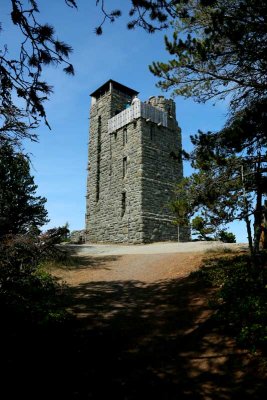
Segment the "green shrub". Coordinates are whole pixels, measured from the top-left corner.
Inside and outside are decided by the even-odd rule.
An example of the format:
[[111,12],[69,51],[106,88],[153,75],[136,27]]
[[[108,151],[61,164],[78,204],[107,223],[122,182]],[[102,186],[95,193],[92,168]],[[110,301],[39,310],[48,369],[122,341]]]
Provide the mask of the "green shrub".
[[226,243],[236,243],[236,237],[233,233],[229,232],[228,232],[221,230],[218,235],[218,239],[223,242]]
[[56,279],[39,267],[44,260],[63,257],[64,255],[55,245],[58,240],[56,236],[57,230],[53,230],[52,234],[41,235],[43,236],[21,235],[7,237],[0,242],[0,309],[3,326],[7,329],[29,328],[31,326],[42,326],[61,322],[69,317],[64,307],[64,295],[65,291],[62,285],[57,282]]
[[63,286],[56,282],[56,279],[41,270],[37,270],[33,273],[28,273],[19,274],[11,279],[5,281],[0,291],[1,314],[7,324],[16,325],[25,324],[38,326],[45,325],[52,323],[64,321],[68,316],[65,310],[64,305]]

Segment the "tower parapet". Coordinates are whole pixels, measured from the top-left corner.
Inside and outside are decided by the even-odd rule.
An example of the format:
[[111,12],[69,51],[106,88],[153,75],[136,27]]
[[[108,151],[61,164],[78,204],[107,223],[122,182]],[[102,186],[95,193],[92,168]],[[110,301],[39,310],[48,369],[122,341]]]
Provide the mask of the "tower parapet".
[[168,125],[168,115],[166,111],[160,109],[155,107],[150,104],[145,102],[143,104],[138,98],[138,101],[133,101],[131,106],[128,107],[113,117],[108,121],[108,132],[112,133],[133,121],[137,120],[139,118],[143,118],[147,120],[161,125],[167,127]]
[[172,99],[167,99],[163,96],[151,96],[147,102],[147,103],[152,105],[152,106],[161,110],[165,112],[170,116],[172,116],[175,120],[176,116],[175,103]]

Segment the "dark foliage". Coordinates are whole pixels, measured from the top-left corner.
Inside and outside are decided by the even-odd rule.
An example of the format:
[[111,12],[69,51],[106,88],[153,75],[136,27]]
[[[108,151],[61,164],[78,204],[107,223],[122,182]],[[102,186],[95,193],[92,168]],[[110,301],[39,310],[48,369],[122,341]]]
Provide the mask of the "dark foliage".
[[0,144],[10,144],[15,146],[20,146],[23,139],[29,139],[36,142],[38,138],[36,133],[33,129],[37,127],[37,123],[29,121],[27,112],[18,108],[14,104],[10,104],[10,106],[0,106]]
[[[260,238],[263,226],[264,197],[267,193],[267,183],[266,130],[265,99],[259,103],[255,103],[241,111],[235,113],[225,128],[218,132],[210,132],[204,133],[200,131],[190,138],[195,148],[187,157],[195,171],[190,177],[184,178],[177,188],[177,198],[182,197],[187,206],[182,205],[180,200],[174,201],[173,208],[179,214],[183,209],[187,217],[193,216],[198,211],[208,224],[217,226],[237,220],[244,220],[246,224],[249,243],[251,253],[259,253]],[[251,218],[253,219],[253,231],[251,227]]]
[[267,349],[267,294],[266,290],[267,282],[267,260],[265,253],[258,258],[256,267],[251,265],[251,259],[247,256],[237,256],[233,258],[224,258],[210,259],[202,269],[194,274],[209,285],[213,285],[219,288],[216,296],[212,303],[213,307],[217,310],[216,317],[223,325],[225,329],[235,335],[239,343],[249,347],[254,350],[261,349],[266,353]]
[[[67,60],[72,50],[70,46],[58,39],[55,33],[55,29],[47,23],[43,24],[39,23],[37,18],[38,14],[38,2],[34,0],[24,1],[10,0],[10,13],[13,24],[17,27],[21,34],[21,40],[19,52],[16,58],[11,57],[8,48],[8,44],[3,46],[0,51],[0,134],[11,140],[16,140],[21,137],[26,137],[36,140],[36,135],[31,133],[28,128],[34,128],[38,126],[40,118],[44,119],[48,126],[44,104],[49,97],[52,91],[52,87],[42,80],[42,74],[43,68],[49,65],[57,66],[61,64],[65,65],[64,71],[69,74],[75,73],[73,67]],[[24,105],[22,109],[18,110],[16,103],[16,96],[24,101]],[[66,1],[66,4],[75,6],[75,1]],[[2,34],[1,29],[0,25],[0,34]]]
[[34,180],[30,173],[30,166],[29,159],[20,152],[16,152],[12,146],[8,144],[0,144],[0,241],[3,236],[10,234],[26,233],[33,229],[37,229],[48,221],[47,212],[44,206],[46,199],[36,195],[37,185],[35,185]]
[[62,260],[68,257],[67,253],[56,246],[66,233],[66,228],[62,227],[49,230],[43,234],[14,235],[6,236],[4,240],[0,241],[0,298],[2,322],[3,320],[7,323],[6,330],[12,330],[16,327],[21,329],[21,324],[27,323],[27,330],[30,324],[35,326],[48,324],[63,321],[67,315],[63,306],[62,285],[59,285],[54,278],[41,269],[41,263],[47,260]]
[[216,229],[216,227],[210,223],[206,223],[208,222],[203,218],[199,216],[196,216],[192,221],[191,228],[192,226],[192,234],[194,235],[198,235],[198,239],[201,240],[212,240],[212,238],[210,235],[214,234]]
[[235,116],[231,118],[224,129],[220,132],[220,145],[234,150],[235,152],[240,153],[245,150],[248,155],[254,155],[258,151],[267,147],[267,134],[266,136],[267,128],[267,98],[263,98],[260,102],[253,103],[242,111],[235,114]]
[[[130,20],[127,24],[127,28],[131,30],[140,27],[149,33],[153,33],[158,30],[164,30],[169,26],[171,19],[177,16],[176,9],[176,5],[181,1],[169,0],[129,0],[129,13]],[[100,6],[103,14],[103,19],[99,26],[95,30],[96,34],[101,35],[103,32],[103,26],[107,20],[114,22],[116,18],[120,17],[122,15],[121,10],[117,9],[108,11],[106,7],[105,0],[97,0],[96,4]]]
[[225,243],[236,243],[236,238],[234,234],[230,232],[227,232],[223,230],[222,229],[219,233],[218,237],[219,239],[220,240]]

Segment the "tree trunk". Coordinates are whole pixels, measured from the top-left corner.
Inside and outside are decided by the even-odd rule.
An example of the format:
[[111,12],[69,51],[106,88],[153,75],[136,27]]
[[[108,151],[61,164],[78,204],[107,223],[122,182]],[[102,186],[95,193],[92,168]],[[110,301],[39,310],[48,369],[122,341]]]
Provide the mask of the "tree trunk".
[[243,165],[241,165],[241,176],[243,191],[244,204],[245,212],[245,217],[244,217],[246,225],[247,231],[248,237],[247,235],[249,246],[249,248],[251,256],[254,256],[254,251],[252,238],[251,227],[249,217],[249,208],[246,191],[244,180],[244,176]]
[[246,215],[245,219],[248,237],[248,240],[250,253],[252,256],[254,253],[253,243],[252,238],[251,226],[249,218]]
[[259,153],[258,157],[259,156],[257,164],[256,175],[256,205],[254,215],[254,250],[255,254],[259,254],[259,248],[261,232],[262,232],[261,226],[262,220],[262,198],[261,177],[261,156]]

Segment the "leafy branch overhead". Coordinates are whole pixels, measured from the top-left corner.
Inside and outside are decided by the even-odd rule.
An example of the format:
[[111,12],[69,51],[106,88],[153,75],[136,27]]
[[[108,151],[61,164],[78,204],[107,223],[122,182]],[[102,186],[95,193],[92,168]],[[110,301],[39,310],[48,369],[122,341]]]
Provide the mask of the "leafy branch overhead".
[[231,105],[232,110],[243,108],[252,102],[261,101],[266,94],[267,84],[267,46],[266,42],[267,28],[267,6],[265,0],[219,0],[213,1],[190,0],[177,2],[176,11],[177,18],[173,21],[174,32],[172,38],[165,37],[166,47],[172,58],[166,62],[154,62],[150,67],[151,71],[160,79],[159,86],[164,90],[172,89],[174,95],[180,95],[193,98],[198,101],[203,102],[212,99],[225,99],[229,94],[231,98]]
[[[67,74],[74,74],[74,69],[68,58],[72,51],[71,47],[56,37],[54,28],[48,24],[40,24],[37,19],[38,9],[37,2],[33,0],[26,2],[15,0],[11,0],[11,18],[13,23],[19,30],[22,36],[19,53],[17,59],[10,58],[8,45],[4,46],[0,53],[0,94],[1,102],[0,106],[1,114],[1,129],[10,128],[10,116],[13,112],[13,119],[15,118],[14,111],[18,109],[15,104],[14,93],[24,101],[25,107],[19,112],[18,121],[22,114],[29,119],[27,126],[33,127],[37,126],[40,118],[43,118],[48,125],[45,112],[44,103],[49,97],[52,91],[52,87],[42,80],[42,72],[44,67],[50,65],[56,66],[61,64],[65,65],[63,69]],[[66,1],[67,4],[75,5],[74,1]]]
[[[140,27],[149,33],[153,33],[158,30],[164,30],[169,26],[171,19],[177,16],[176,11],[176,5],[181,1],[169,0],[129,0],[130,8],[128,14],[131,19],[127,24],[127,28],[131,30],[137,27]],[[107,20],[113,22],[122,15],[121,10],[115,9],[116,10],[107,11],[105,0],[97,0],[96,5],[100,6],[103,16],[103,18],[101,22],[95,29],[96,34],[101,35],[103,32],[103,26]]]

